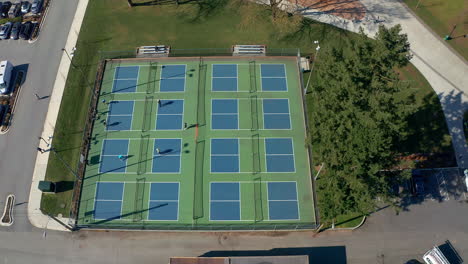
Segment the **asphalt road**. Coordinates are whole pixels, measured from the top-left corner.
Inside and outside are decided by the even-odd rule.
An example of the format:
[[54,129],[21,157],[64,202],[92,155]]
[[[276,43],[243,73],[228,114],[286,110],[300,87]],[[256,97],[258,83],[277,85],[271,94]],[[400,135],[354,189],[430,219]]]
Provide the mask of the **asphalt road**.
[[371,264],[382,263],[402,264],[412,259],[421,259],[422,255],[433,246],[443,244],[448,238],[463,259],[468,260],[468,228],[466,222],[468,218],[468,202],[451,200],[440,202],[428,200],[423,202],[415,202],[398,215],[390,208],[379,211],[371,216],[362,228],[353,232],[344,231],[326,232],[317,235],[311,232],[281,232],[229,233],[215,232],[209,233],[187,232],[128,232],[84,231],[69,233],[52,231],[42,232],[0,232],[0,263],[9,264],[40,263],[55,264],[134,263],[167,264],[170,256],[185,256],[272,255],[305,254],[309,255],[310,263],[327,264]]
[[48,99],[37,100],[35,93],[41,96],[47,96],[51,94],[63,48],[65,44],[78,0],[54,0],[51,4],[44,26],[37,41],[31,44],[26,41],[4,40],[0,41],[0,60],[10,60],[15,67],[28,71],[23,85],[11,128],[7,134],[0,136],[0,205],[2,212],[6,196],[11,193],[16,196],[16,201],[19,205],[15,207],[15,224],[9,228],[0,227],[0,231],[31,231],[32,227],[27,219],[27,206],[34,164],[37,154],[38,138],[41,133],[49,103]]

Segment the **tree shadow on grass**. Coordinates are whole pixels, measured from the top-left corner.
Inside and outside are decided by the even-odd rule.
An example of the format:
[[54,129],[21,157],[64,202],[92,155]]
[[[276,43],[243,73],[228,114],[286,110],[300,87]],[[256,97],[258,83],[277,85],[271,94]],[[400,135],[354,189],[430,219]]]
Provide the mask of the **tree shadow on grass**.
[[197,7],[196,13],[192,15],[188,20],[193,23],[200,22],[215,15],[215,14],[219,14],[221,10],[223,10],[229,2],[230,1],[220,0],[208,0],[206,1],[202,0],[198,0],[196,1],[188,1],[191,3],[195,4]]

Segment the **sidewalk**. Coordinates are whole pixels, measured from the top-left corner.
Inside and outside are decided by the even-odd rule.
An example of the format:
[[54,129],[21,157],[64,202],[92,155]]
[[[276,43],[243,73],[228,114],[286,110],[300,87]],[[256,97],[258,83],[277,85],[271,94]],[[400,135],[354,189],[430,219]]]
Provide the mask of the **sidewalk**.
[[457,161],[458,166],[462,168],[468,167],[468,150],[463,131],[463,112],[468,110],[468,66],[465,60],[456,54],[444,44],[441,36],[437,36],[424,24],[402,3],[398,0],[388,0],[384,1],[372,0],[361,0],[367,10],[364,18],[360,21],[352,21],[311,9],[304,10],[302,13],[305,17],[325,23],[354,32],[359,32],[360,26],[368,36],[375,36],[379,25],[376,20],[388,27],[401,24],[403,33],[407,33],[413,56],[411,61],[427,80],[439,97],[445,116]]
[[[28,206],[28,218],[32,225],[39,228],[44,228],[63,231],[70,231],[46,215],[42,214],[40,207],[42,193],[38,188],[38,183],[45,178],[50,151],[37,155],[32,181]],[[53,89],[45,122],[42,134],[42,138],[47,138],[53,135],[55,126],[59,111],[63,93],[70,65],[70,61],[64,52],[63,54],[60,63]],[[75,47],[80,30],[89,0],[79,0],[76,12],[70,29],[65,48],[69,52]],[[69,224],[69,218],[58,218],[62,223]],[[39,146],[44,149],[49,149],[42,140]]]

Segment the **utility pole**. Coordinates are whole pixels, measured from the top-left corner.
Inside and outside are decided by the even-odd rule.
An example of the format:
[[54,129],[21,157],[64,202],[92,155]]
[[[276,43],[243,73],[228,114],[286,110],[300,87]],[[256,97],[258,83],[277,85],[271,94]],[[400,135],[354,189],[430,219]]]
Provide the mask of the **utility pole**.
[[315,49],[316,50],[312,63],[310,72],[306,86],[304,89],[304,94],[307,94],[307,91],[313,70],[315,64],[316,58],[317,60],[319,49],[320,51],[319,41],[315,39],[314,44],[318,44],[317,45]]

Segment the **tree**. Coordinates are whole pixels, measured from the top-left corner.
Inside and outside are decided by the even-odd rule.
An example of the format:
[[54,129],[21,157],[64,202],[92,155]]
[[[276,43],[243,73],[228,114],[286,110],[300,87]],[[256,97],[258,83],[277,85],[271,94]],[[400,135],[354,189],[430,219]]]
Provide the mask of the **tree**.
[[408,86],[400,82],[394,68],[406,65],[410,57],[407,36],[399,33],[402,29],[398,26],[388,29],[381,26],[375,40],[370,39],[362,32],[356,40],[350,41],[344,49],[331,48],[325,51],[325,55],[316,67],[318,77],[312,93],[312,142],[318,157],[313,157],[319,162],[326,162],[327,170],[317,184],[318,188],[321,214],[324,218],[330,220],[340,214],[351,212],[369,213],[375,206],[376,197],[391,198],[391,185],[399,175],[385,173],[381,172],[396,164],[397,145],[407,127],[406,118],[413,111],[406,98],[395,96]]

